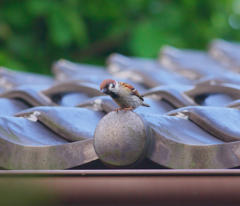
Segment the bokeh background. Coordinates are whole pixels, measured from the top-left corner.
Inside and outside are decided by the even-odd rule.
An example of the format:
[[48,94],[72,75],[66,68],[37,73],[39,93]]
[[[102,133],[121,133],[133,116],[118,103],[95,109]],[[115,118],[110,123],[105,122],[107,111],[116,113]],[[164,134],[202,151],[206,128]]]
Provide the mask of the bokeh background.
[[117,52],[131,56],[157,58],[160,47],[167,44],[180,48],[206,49],[209,42],[214,38],[221,38],[232,41],[240,41],[240,0],[128,0],[21,0],[13,0],[9,1],[5,0],[0,0],[0,65],[12,69],[36,72],[46,74],[50,74],[50,68],[53,61],[63,58],[77,62],[88,63],[100,65],[104,65],[106,57],[113,52]]

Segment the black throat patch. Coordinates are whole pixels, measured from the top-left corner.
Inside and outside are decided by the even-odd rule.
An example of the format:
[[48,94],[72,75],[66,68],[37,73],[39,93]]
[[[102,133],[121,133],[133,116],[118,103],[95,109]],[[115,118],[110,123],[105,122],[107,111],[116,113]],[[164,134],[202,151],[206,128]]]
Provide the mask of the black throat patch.
[[109,90],[106,94],[110,95],[112,98],[119,98],[120,97],[117,93],[110,91]]

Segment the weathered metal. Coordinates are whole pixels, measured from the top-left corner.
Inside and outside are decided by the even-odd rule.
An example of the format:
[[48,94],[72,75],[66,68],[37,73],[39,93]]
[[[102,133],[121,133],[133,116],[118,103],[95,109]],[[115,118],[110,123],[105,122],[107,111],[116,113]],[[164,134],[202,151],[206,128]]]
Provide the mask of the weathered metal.
[[[225,43],[220,42],[213,51],[215,55],[221,54],[223,59],[222,65],[214,60],[205,52],[200,51],[184,50],[168,47],[162,49],[160,61],[151,59],[132,58],[117,54],[111,56],[108,60],[108,71],[100,67],[74,63],[64,60],[60,60],[53,65],[54,79],[50,77],[19,72],[12,72],[4,68],[0,68],[0,92],[5,91],[0,96],[0,116],[0,167],[7,169],[64,169],[81,166],[86,163],[92,164],[94,159],[103,168],[103,161],[109,168],[140,168],[148,161],[157,168],[232,168],[240,166],[240,134],[237,123],[240,116],[240,111],[223,107],[239,108],[240,90],[240,75],[232,73],[233,67],[238,66],[239,56],[235,55],[239,46],[232,43],[227,44],[228,48],[221,48]],[[104,78],[109,78],[130,83],[143,95],[150,108],[140,107],[132,112],[110,112],[116,109],[116,105],[110,98],[103,95],[99,88],[99,84]],[[229,65],[223,68],[225,59],[229,60]],[[94,148],[92,139],[96,127],[94,142]],[[28,109],[32,106],[46,106]],[[87,108],[74,108],[75,105]],[[51,86],[54,80],[59,82]],[[10,117],[17,111],[16,117]],[[66,106],[64,107],[49,107],[51,106]],[[203,107],[208,105],[217,107]],[[224,75],[219,75],[220,70]],[[168,68],[162,68],[163,64]],[[199,80],[200,76],[205,78]],[[158,87],[148,89],[154,86]]]
[[[160,97],[156,99],[152,98],[154,97],[149,96],[149,97],[144,98],[144,102],[152,106],[148,107],[139,107],[135,110],[134,111],[139,114],[141,113],[154,114],[163,114],[172,110],[175,109],[172,105],[167,102]],[[106,113],[113,111],[113,110],[118,108],[118,107],[114,101],[108,96],[97,96],[99,97],[94,97],[82,102],[82,103],[77,105],[76,107],[90,108],[91,109],[98,111],[103,111]]]
[[216,93],[220,94],[219,93],[228,95],[234,99],[232,100],[240,99],[240,87],[239,85],[223,83],[222,84],[212,83],[214,84],[206,85],[197,85],[193,88],[189,90],[184,92],[187,96],[193,98],[199,95],[206,94]]
[[66,169],[90,162],[98,158],[97,157],[93,148],[92,139],[70,143],[59,135],[45,127],[40,123],[17,117],[3,117],[0,117],[0,167],[6,169],[54,169]]
[[54,78],[46,75],[44,75],[33,73],[28,72],[16,71],[0,66],[0,91],[2,91],[2,89],[7,90],[23,85],[46,85],[51,86],[54,82]]
[[227,107],[231,108],[240,109],[240,99],[239,99],[237,100],[236,100],[225,105]]
[[225,67],[229,69],[229,70],[233,72],[238,73],[240,72],[240,62],[239,58],[240,52],[240,44],[236,42],[229,42],[222,39],[215,39],[210,43],[209,48],[209,55],[218,61]]
[[115,102],[114,102],[110,96],[106,96],[107,95],[103,96],[99,96],[90,98],[88,100],[84,101],[77,105],[75,106],[78,107],[89,108],[98,111],[104,111],[106,113],[113,111],[113,110],[118,108],[118,107]]
[[14,116],[26,118],[33,121],[39,121],[51,130],[55,132],[60,136],[69,141],[79,141],[87,139],[93,139],[94,131],[98,123],[105,114],[105,113],[84,108],[66,107],[36,107],[19,112]]
[[182,76],[192,80],[197,80],[203,77],[217,74],[221,72],[226,72],[227,70],[226,68],[221,65],[221,64],[210,57],[206,52],[197,50],[182,49],[178,49],[171,46],[163,46],[160,53],[159,58],[160,63],[166,68],[172,71],[176,72]]
[[240,117],[240,111],[236,109],[225,108],[217,107],[206,107],[197,106],[193,107],[187,107],[175,110],[172,111],[167,114],[171,116],[175,116],[180,113],[184,115],[186,115],[187,118],[192,121],[211,134],[221,140],[225,142],[229,142],[240,141],[240,132],[239,127],[236,123]]
[[11,142],[1,139],[0,143],[1,155],[0,164],[2,169],[19,170],[48,170],[65,169],[73,167],[87,163],[97,159],[98,158],[93,148],[92,143],[92,139],[65,144],[58,145],[36,146],[38,145],[32,146],[19,144],[15,144]]
[[[239,153],[240,143],[239,139],[240,135],[237,126],[226,132],[226,127],[237,121],[240,116],[239,110],[224,108],[198,107],[187,107],[168,113],[173,116],[167,116],[152,114],[137,114],[132,112],[122,113],[111,112],[107,115],[99,122],[94,135],[94,148],[100,160],[111,167],[126,167],[130,168],[132,164],[139,162],[137,157],[143,154],[151,160],[163,166],[170,168],[200,168],[204,169],[217,168],[231,168],[239,166],[240,162],[240,158]],[[126,155],[129,150],[134,151],[126,159]],[[131,134],[135,134],[133,139]],[[148,151],[147,156],[144,152]]]
[[168,70],[161,66],[161,65],[156,59],[136,58],[129,57],[119,54],[111,54],[107,60],[107,68],[110,73],[117,77],[122,77],[130,79],[134,81],[142,84],[149,88],[150,88],[162,85],[181,84],[190,85],[194,83],[192,81],[178,74]]
[[20,99],[26,102],[32,106],[56,106],[56,104],[49,98],[42,93],[40,92],[43,90],[47,88],[49,86],[47,85],[22,85],[9,90],[4,92],[0,94],[0,99],[1,97],[6,98],[15,98]]
[[55,102],[59,105],[62,106],[73,107],[80,103],[81,102],[87,101],[89,98],[89,96],[87,94],[80,92],[81,93],[75,92],[71,93],[69,93],[57,95],[58,96],[53,97]]
[[75,80],[59,83],[47,89],[42,91],[42,93],[50,98],[52,96],[63,93],[82,92],[89,96],[90,97],[99,96],[103,96],[104,94],[99,90],[99,86],[98,85],[82,81],[83,80],[76,79],[78,80]]
[[193,86],[185,85],[163,85],[165,86],[160,86],[150,89],[143,93],[144,96],[150,96],[151,98],[151,95],[159,97],[160,99],[164,99],[176,108],[178,108],[188,106],[197,105],[194,101],[185,94],[185,90],[186,91],[193,89]]
[[[213,136],[203,129],[192,122],[186,113],[176,112],[176,116],[172,117],[152,115],[145,115],[143,116],[148,122],[153,130],[152,135],[153,143],[147,158],[161,165],[172,168],[183,168],[181,169],[194,168],[208,169],[217,168],[230,168],[237,167],[240,163],[240,154],[239,156],[240,141],[236,141],[236,138],[232,139],[235,142],[226,143],[220,139],[218,129],[221,129],[221,136],[223,140],[226,125],[223,121],[222,125],[216,122],[222,117],[222,113],[218,116],[213,114],[212,117],[215,119],[208,123],[209,124],[215,120],[216,123],[212,125],[212,127],[218,125],[217,132],[212,131],[215,135]],[[230,116],[224,116],[224,120],[227,121],[232,118]],[[240,113],[236,109],[237,115]],[[209,112],[211,112],[211,108],[209,108]],[[176,125],[173,127],[169,125]],[[206,128],[206,124],[203,128]],[[208,125],[209,129],[211,126]]]
[[9,115],[14,115],[15,113],[29,108],[31,106],[26,103],[18,99],[12,99],[4,98],[0,98],[0,116],[6,115],[11,116]]
[[239,193],[240,187],[240,169],[230,170],[170,170],[166,169],[164,170],[77,170],[71,171],[67,170],[47,171],[0,171],[0,179],[1,201],[14,198],[15,202],[20,203],[23,198],[31,205],[58,205],[118,205],[174,205],[195,205],[199,206],[204,205],[218,205],[222,206],[229,205],[240,205]]
[[235,73],[228,71],[227,71],[223,73],[218,73],[214,75],[210,75],[203,78],[202,78],[195,83],[195,86],[206,85],[223,84],[231,84],[240,85],[240,75],[236,75]]
[[[74,79],[81,79],[91,83],[95,83],[99,82],[97,76],[109,76],[109,75],[105,69],[104,68],[104,67],[92,65],[76,63],[74,63],[65,59],[61,59],[57,61],[55,61],[52,65],[52,71],[57,81],[64,81]],[[101,80],[99,80],[100,81],[99,84],[101,83]]]

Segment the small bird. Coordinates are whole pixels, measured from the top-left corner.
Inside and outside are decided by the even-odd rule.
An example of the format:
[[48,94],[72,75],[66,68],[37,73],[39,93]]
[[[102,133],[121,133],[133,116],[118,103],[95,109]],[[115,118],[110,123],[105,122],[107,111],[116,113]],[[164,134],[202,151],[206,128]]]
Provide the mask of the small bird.
[[131,85],[127,83],[122,82],[118,82],[114,80],[110,79],[105,79],[100,85],[100,90],[102,90],[102,92],[110,96],[114,101],[120,108],[115,109],[115,111],[121,110],[124,109],[124,113],[129,110],[133,110],[140,106],[150,107],[149,105],[143,102],[144,100],[142,95],[140,95],[138,91]]

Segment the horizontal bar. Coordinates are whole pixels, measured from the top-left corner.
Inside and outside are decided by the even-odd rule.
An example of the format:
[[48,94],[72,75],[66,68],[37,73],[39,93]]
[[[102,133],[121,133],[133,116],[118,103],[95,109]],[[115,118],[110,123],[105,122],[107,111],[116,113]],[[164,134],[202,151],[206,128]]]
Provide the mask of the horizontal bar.
[[12,176],[47,176],[51,177],[58,176],[94,176],[234,176],[240,176],[240,169],[167,169],[157,170],[153,169],[149,170],[149,169],[145,170],[141,169],[133,169],[129,170],[123,169],[125,170],[0,170],[0,179],[1,177]]

